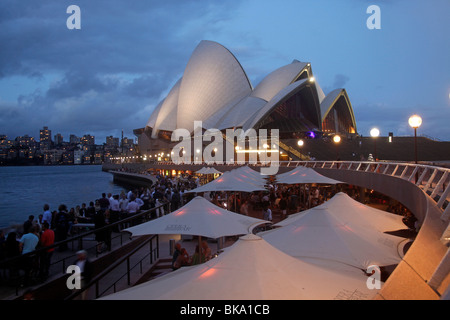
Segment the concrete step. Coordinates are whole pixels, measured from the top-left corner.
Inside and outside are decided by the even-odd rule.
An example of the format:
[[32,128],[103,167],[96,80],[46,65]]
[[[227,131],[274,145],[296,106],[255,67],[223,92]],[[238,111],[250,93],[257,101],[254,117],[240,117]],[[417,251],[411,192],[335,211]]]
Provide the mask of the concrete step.
[[160,259],[152,266],[153,267],[140,277],[140,279],[134,284],[137,285],[146,282],[150,280],[171,272],[172,270],[172,260],[170,259]]

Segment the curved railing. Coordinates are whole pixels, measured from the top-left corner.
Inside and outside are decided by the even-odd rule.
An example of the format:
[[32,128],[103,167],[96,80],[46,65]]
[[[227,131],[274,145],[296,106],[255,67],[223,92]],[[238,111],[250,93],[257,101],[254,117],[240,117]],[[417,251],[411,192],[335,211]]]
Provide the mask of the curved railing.
[[366,162],[344,161],[288,161],[279,163],[281,167],[295,167],[300,165],[317,169],[331,169],[346,170],[364,172],[369,172],[386,175],[403,179],[414,184],[418,187],[432,199],[436,203],[437,207],[443,210],[441,219],[448,221],[450,217],[450,206],[448,205],[450,201],[450,169],[446,168],[428,165],[394,162]]

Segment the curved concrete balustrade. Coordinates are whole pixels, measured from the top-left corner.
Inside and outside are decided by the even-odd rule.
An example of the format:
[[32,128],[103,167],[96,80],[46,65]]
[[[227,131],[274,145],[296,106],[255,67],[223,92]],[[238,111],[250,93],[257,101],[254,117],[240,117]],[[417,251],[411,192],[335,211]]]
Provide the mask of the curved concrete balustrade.
[[[450,283],[450,267],[448,242],[442,241],[442,236],[449,224],[449,215],[450,205],[445,206],[448,202],[448,198],[450,187],[448,181],[450,169],[427,166],[418,166],[407,164],[385,163],[323,162],[309,162],[300,164],[312,167],[318,172],[328,177],[351,184],[375,190],[397,200],[405,206],[414,214],[421,224],[420,230],[412,246],[384,285],[379,294],[379,299],[439,299],[444,294]],[[418,171],[418,181],[417,186],[414,182]]]

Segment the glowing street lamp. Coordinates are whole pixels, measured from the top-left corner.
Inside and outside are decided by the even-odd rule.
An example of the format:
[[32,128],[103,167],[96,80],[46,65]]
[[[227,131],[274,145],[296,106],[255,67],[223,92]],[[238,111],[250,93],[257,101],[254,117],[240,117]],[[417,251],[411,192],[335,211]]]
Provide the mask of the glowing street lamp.
[[297,141],[299,142],[297,143],[299,147],[302,147],[304,145],[304,141],[301,139]]
[[339,157],[338,146],[341,140],[341,137],[338,135],[334,135],[333,140],[336,145],[336,159],[339,160]]
[[340,142],[341,141],[341,137],[339,135],[335,135],[333,138],[333,140],[336,144]]
[[380,133],[379,129],[375,128],[373,128],[372,130],[371,128],[370,134],[374,139],[374,156],[375,162],[377,158],[376,141],[377,137],[381,134]]
[[422,123],[422,119],[420,116],[416,115],[412,115],[409,119],[408,121],[409,125],[414,129],[415,153],[415,161],[416,165],[418,163],[417,158],[417,128],[419,128],[420,127]]

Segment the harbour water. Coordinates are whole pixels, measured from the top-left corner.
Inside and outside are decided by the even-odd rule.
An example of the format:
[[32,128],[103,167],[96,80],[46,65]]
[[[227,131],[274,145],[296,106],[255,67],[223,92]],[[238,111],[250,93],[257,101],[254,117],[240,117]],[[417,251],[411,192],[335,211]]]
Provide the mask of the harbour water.
[[89,202],[101,197],[102,192],[108,193],[119,194],[125,187],[114,183],[112,174],[103,171],[100,165],[79,166],[22,166],[0,167],[0,229],[4,229],[14,225],[21,224],[32,214],[37,218],[43,211],[43,205],[48,202],[51,211],[56,210],[60,204],[65,204],[69,209],[83,203],[89,204]]

